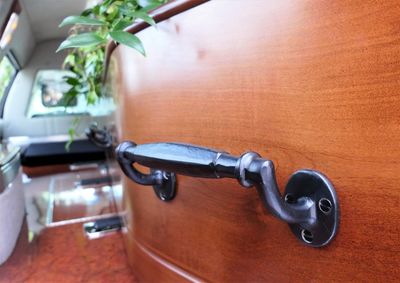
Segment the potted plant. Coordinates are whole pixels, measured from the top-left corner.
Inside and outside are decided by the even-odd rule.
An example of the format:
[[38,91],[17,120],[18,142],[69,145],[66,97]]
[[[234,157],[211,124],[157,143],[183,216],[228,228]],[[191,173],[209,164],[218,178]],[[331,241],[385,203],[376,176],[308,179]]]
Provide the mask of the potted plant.
[[[84,11],[79,15],[73,15],[64,19],[60,25],[60,27],[71,25],[70,34],[68,38],[62,42],[56,52],[66,49],[70,50],[64,61],[63,67],[72,71],[74,75],[65,77],[66,82],[70,86],[69,90],[65,93],[65,101],[74,101],[78,95],[84,95],[88,105],[96,103],[100,97],[104,95],[102,78],[106,44],[110,39],[120,44],[126,45],[136,50],[145,57],[145,51],[143,45],[139,38],[125,30],[129,25],[138,20],[144,21],[150,25],[155,26],[154,20],[149,16],[148,12],[167,2],[167,0],[105,0]],[[75,130],[79,120],[76,120],[69,130],[70,142],[75,138]]]

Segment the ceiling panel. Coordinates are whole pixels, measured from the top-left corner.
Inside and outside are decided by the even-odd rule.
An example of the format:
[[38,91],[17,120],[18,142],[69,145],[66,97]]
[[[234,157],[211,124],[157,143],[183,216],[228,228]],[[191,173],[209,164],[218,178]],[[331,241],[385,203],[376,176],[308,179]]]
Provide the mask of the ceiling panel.
[[59,23],[67,16],[80,14],[86,8],[86,0],[21,0],[31,23],[31,27],[37,42],[49,39],[62,38],[67,36],[68,27],[62,29],[58,28]]
[[5,21],[12,4],[12,0],[0,0],[0,26],[2,26]]

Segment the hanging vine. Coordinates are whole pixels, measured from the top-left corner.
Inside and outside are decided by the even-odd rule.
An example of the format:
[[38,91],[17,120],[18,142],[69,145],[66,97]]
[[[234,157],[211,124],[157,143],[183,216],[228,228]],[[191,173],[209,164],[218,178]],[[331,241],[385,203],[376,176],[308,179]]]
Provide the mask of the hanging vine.
[[[65,77],[66,82],[70,88],[64,95],[67,106],[80,95],[84,95],[88,105],[95,105],[99,98],[105,95],[103,90],[102,81],[103,66],[105,58],[105,53],[106,43],[111,40],[135,49],[145,57],[145,50],[142,43],[138,37],[123,30],[137,20],[142,20],[153,26],[156,24],[147,12],[167,2],[167,0],[105,0],[96,5],[91,8],[85,10],[79,15],[70,16],[64,19],[59,27],[72,26],[69,37],[60,44],[57,52],[66,49],[70,50],[64,61],[63,67],[68,70],[72,71],[73,75]],[[70,141],[74,140],[77,122],[75,121],[69,131]]]

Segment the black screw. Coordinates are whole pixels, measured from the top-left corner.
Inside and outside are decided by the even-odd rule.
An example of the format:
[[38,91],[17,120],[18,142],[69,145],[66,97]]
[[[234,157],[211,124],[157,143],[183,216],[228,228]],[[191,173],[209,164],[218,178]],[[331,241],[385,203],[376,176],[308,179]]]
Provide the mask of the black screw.
[[290,204],[294,204],[296,201],[294,197],[292,197],[294,196],[290,194],[286,194],[284,199],[285,201],[286,202]]
[[304,242],[309,243],[307,244],[311,244],[313,240],[313,236],[312,232],[309,231],[305,229],[304,228],[301,232],[301,236]]
[[330,200],[326,198],[323,198],[319,200],[318,205],[319,209],[325,214],[329,214],[331,212],[332,208],[332,204]]

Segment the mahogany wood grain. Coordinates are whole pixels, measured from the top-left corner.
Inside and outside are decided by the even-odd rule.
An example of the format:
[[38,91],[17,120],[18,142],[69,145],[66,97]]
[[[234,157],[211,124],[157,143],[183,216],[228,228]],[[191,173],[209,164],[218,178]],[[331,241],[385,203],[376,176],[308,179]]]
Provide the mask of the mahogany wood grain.
[[328,247],[319,249],[306,247],[296,240],[286,225],[265,212],[254,189],[244,190],[235,180],[210,180],[178,176],[178,196],[169,203],[159,201],[150,187],[142,187],[126,179],[126,207],[128,211],[129,235],[127,240],[131,266],[140,280],[147,281],[156,278],[169,281],[179,274],[153,260],[148,254],[138,251],[137,243],[150,249],[153,254],[197,278],[218,282],[259,282],[396,281],[400,276],[400,189],[400,6],[398,0],[382,1],[237,1],[220,0],[208,2],[158,24],[158,29],[149,28],[138,33],[146,49],[147,57],[143,58],[135,51],[123,46],[118,46],[112,54],[110,72],[115,79],[114,91],[119,95],[118,126],[121,140],[132,140],[138,143],[173,141],[191,143],[224,150],[237,155],[249,150],[256,151],[276,164],[278,182],[282,189],[291,173],[302,168],[316,169],[327,175],[335,186],[339,197],[342,216],[338,236]]
[[51,165],[32,167],[26,166],[22,166],[22,169],[25,174],[29,177],[37,177],[54,174],[67,172],[71,169],[69,169],[69,165],[64,164],[60,164],[58,165]]

